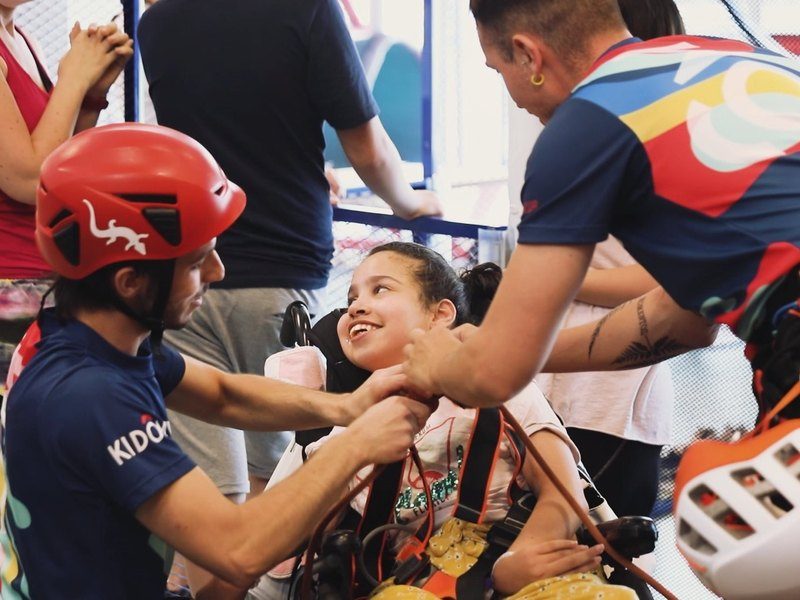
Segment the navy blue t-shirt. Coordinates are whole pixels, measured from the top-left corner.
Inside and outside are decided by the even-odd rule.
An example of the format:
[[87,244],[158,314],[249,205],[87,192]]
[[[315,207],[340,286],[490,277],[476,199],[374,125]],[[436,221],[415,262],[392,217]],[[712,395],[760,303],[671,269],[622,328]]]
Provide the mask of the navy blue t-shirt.
[[115,349],[90,328],[74,320],[62,325],[49,314],[42,324],[42,339],[37,353],[23,371],[7,398],[3,442],[8,486],[6,525],[21,568],[18,573],[5,569],[10,581],[3,581],[3,598],[155,599],[163,597],[169,553],[164,545],[134,518],[134,512],[145,501],[195,467],[172,439],[163,399],[184,376],[185,362],[178,353],[164,345],[162,357],[154,359],[145,343],[136,358]]
[[137,33],[144,66],[159,123],[187,133],[209,149],[228,176],[245,190],[248,202],[243,215],[218,241],[217,249],[227,269],[220,288],[273,287],[315,289],[326,286],[333,251],[332,212],[324,169],[322,123],[327,120],[335,129],[349,129],[367,122],[378,113],[355,48],[336,0],[160,0],[144,13]]

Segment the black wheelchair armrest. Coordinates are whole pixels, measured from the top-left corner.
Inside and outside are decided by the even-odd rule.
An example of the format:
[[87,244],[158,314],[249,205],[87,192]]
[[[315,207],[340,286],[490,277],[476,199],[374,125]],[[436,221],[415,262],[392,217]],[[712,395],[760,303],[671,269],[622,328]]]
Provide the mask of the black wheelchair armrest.
[[[640,516],[627,516],[598,524],[598,528],[615,550],[625,557],[630,559],[653,552],[658,536],[658,531],[652,518]],[[586,528],[582,526],[577,533],[578,542],[585,545],[592,546],[597,543]]]

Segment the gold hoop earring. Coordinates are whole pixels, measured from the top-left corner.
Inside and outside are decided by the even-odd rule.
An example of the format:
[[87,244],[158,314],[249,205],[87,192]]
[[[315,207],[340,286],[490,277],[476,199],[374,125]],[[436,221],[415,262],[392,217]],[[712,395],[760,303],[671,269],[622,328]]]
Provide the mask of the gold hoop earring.
[[535,74],[530,77],[530,81],[532,85],[537,87],[542,86],[545,80],[544,75],[540,73],[541,74]]

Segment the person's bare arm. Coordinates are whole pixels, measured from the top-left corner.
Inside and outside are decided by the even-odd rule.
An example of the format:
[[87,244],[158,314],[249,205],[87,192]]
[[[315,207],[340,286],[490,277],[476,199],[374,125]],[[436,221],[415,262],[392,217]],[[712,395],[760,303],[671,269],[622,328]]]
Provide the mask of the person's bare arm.
[[395,214],[407,220],[422,216],[438,216],[442,214],[442,208],[436,194],[427,190],[412,190],[402,170],[402,161],[396,148],[381,124],[378,116],[355,128],[337,130],[337,134],[350,163],[367,186],[390,206]]
[[165,400],[169,408],[207,422],[232,427],[252,430],[275,431],[321,427],[331,425],[346,425],[372,405],[404,387],[406,380],[399,367],[377,371],[355,392],[348,394],[332,394],[255,375],[229,374],[185,355],[186,371],[178,386]]
[[406,360],[403,367],[413,387],[444,395],[470,406],[496,406],[507,400],[529,383],[544,363],[564,312],[583,279],[593,249],[592,245],[578,246],[521,244],[515,251],[483,323],[462,342],[454,332],[441,328],[436,328],[426,333],[418,331],[412,333],[412,343],[406,349]]
[[634,264],[628,266],[604,269],[589,268],[575,299],[579,301],[597,306],[612,308],[632,299],[640,296],[657,287],[658,283],[641,265]]
[[[532,582],[574,571],[590,570],[598,565],[602,547],[589,547],[578,545],[574,540],[580,520],[556,487],[531,456],[527,456],[523,469],[525,480],[537,496],[535,507],[519,535],[509,549],[509,553],[497,562],[493,572],[494,589],[506,595],[511,595]],[[531,435],[531,440],[562,483],[583,508],[587,508],[582,486],[578,476],[574,457],[563,439],[551,431],[541,430]]]
[[710,345],[716,337],[718,326],[710,323],[696,313],[681,308],[662,288],[658,287],[644,295],[621,305],[596,322],[561,330],[543,371],[550,372],[567,372],[613,370],[634,368],[652,365],[690,350]]
[[29,132],[5,77],[5,68],[0,83],[0,154],[0,189],[16,201],[27,204],[35,204],[35,194],[42,162],[54,149],[72,135],[85,94],[114,60],[116,56],[111,42],[90,36],[86,30],[73,29],[70,35],[71,47],[60,63],[58,82],[54,87],[41,118],[33,132]]
[[247,588],[262,574],[283,559],[310,534],[359,469],[369,464],[392,462],[403,458],[416,433],[431,413],[423,404],[395,396],[373,407],[339,436],[334,437],[317,452],[296,473],[266,492],[238,506],[224,498],[211,480],[197,467],[144,502],[136,512],[136,518],[147,528],[190,560],[238,588]]
[[192,590],[194,600],[244,600],[247,596],[250,586],[245,587],[235,586],[226,582],[225,580],[212,576],[210,580],[206,583],[197,591]]

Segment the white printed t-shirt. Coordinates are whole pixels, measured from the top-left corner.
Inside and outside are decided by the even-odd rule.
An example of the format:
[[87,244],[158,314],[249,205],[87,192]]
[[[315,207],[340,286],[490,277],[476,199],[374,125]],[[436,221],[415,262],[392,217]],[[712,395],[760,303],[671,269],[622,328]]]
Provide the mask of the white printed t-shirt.
[[[446,398],[441,398],[438,407],[415,438],[415,443],[425,470],[425,476],[431,488],[435,514],[435,527],[439,527],[452,514],[459,487],[459,472],[472,430],[476,410],[461,407]],[[580,458],[579,453],[544,396],[535,383],[531,383],[505,404],[529,436],[541,430],[548,430],[559,436],[568,446],[577,464]],[[492,474],[485,521],[490,523],[502,519],[510,506],[507,492],[516,467],[515,452],[509,440],[504,437],[497,464]],[[395,516],[398,523],[418,526],[427,515],[424,491],[421,478],[410,456],[406,460],[401,489],[395,507]],[[336,427],[330,434],[306,447],[309,456],[330,437],[341,433],[344,428]],[[351,503],[354,509],[362,514],[369,493],[365,490]],[[367,467],[358,473],[351,487],[355,485],[370,473],[372,467]],[[281,467],[289,466],[279,464],[275,474],[284,477],[291,471]],[[297,457],[290,457],[294,452],[288,450],[281,461],[296,461]],[[524,490],[528,487],[520,475],[517,482]],[[300,455],[298,446],[295,454]]]

